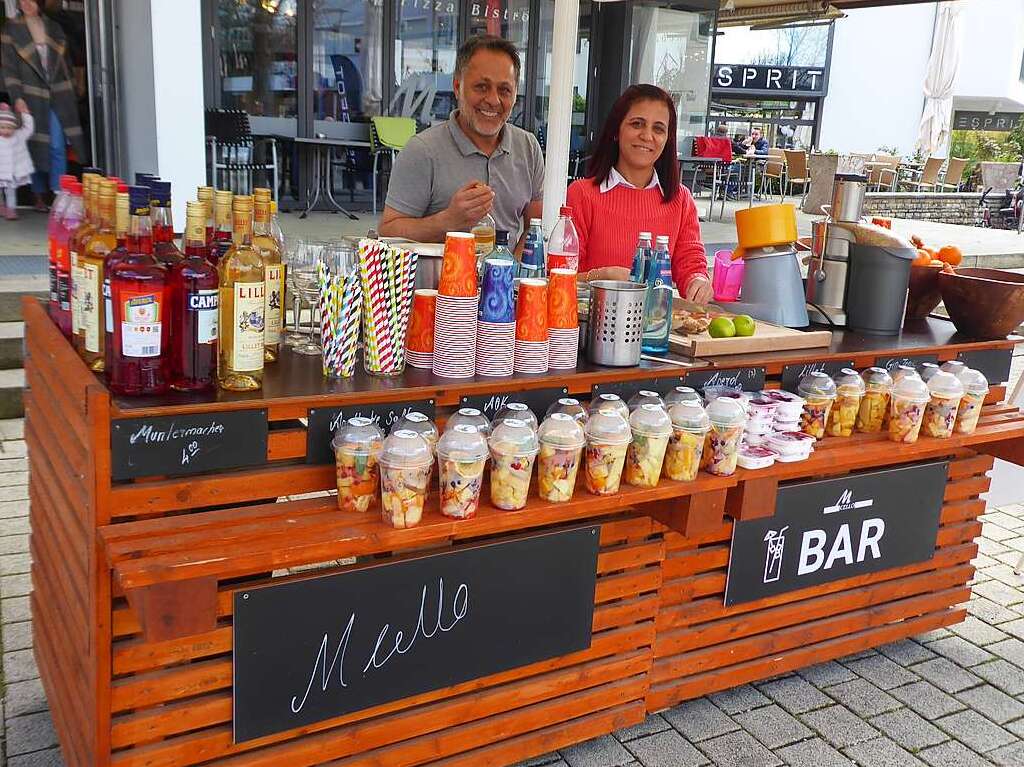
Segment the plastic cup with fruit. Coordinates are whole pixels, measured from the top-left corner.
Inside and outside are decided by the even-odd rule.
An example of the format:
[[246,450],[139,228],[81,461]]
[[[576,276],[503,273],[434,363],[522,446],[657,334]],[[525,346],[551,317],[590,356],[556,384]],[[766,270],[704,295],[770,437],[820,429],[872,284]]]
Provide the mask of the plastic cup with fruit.
[[683,402],[692,402],[703,406],[704,402],[700,394],[694,388],[686,386],[676,386],[663,397],[666,411],[676,404]]
[[930,379],[927,385],[930,393],[930,399],[926,407],[921,431],[928,437],[947,438],[952,436],[961,400],[965,392],[965,387],[958,377],[952,373],[940,371]]
[[708,404],[707,413],[711,427],[708,435],[710,443],[705,446],[705,450],[710,450],[710,457],[706,469],[709,473],[719,476],[730,476],[736,472],[740,444],[746,419],[746,411],[738,401],[721,397]]
[[337,500],[339,508],[344,511],[367,512],[375,501],[379,480],[379,459],[384,438],[379,428],[368,418],[357,417],[348,419],[340,427],[331,444],[335,453],[338,496]]
[[866,386],[862,377],[853,369],[843,369],[835,378],[837,397],[832,407],[826,431],[829,436],[850,437],[853,432],[862,399],[866,391]]
[[488,440],[491,458],[490,485],[491,502],[495,507],[505,510],[519,510],[526,506],[535,458],[540,448],[536,433],[527,422],[512,418],[507,418],[495,426]]
[[673,431],[671,419],[663,407],[652,403],[646,403],[634,410],[630,418],[630,424],[632,439],[628,447],[624,472],[627,483],[634,486],[647,488],[656,486],[660,479],[667,446]]
[[965,368],[958,377],[963,386],[965,391],[958,410],[954,429],[957,434],[971,434],[975,431],[989,388],[988,381],[981,372],[970,368]]
[[[400,430],[408,430],[416,433],[426,440],[431,450],[431,454],[436,460],[436,448],[439,437],[437,428],[433,421],[424,414],[417,411],[411,411],[400,418],[391,429],[392,434]],[[428,487],[432,477],[435,463],[432,459],[428,473]]]
[[575,487],[582,451],[586,441],[583,428],[573,416],[564,412],[556,412],[546,417],[538,429],[539,452],[537,461],[538,467],[538,494],[544,500],[555,503],[561,503],[571,500]]
[[429,484],[429,479],[434,459],[433,448],[421,434],[411,430],[401,429],[393,431],[384,441],[380,457],[381,477],[381,516],[385,523],[396,528],[408,528],[416,525],[421,521]]
[[668,410],[672,425],[672,434],[667,445],[664,464],[664,475],[670,479],[677,481],[692,481],[696,479],[700,467],[706,439],[710,429],[710,422],[703,406],[696,402],[688,401],[675,404]]
[[627,403],[630,413],[634,412],[641,406],[645,404],[653,404],[665,410],[666,406],[664,401],[659,393],[651,390],[640,390],[630,398]]
[[437,447],[441,511],[446,516],[459,519],[469,518],[475,515],[478,507],[484,471],[489,452],[486,438],[476,427],[464,423],[447,430],[441,438]]
[[585,425],[589,417],[588,412],[577,399],[566,397],[557,400],[548,407],[545,417],[546,418],[556,413],[563,413],[569,415],[582,426]]
[[617,395],[609,393],[604,393],[592,398],[588,411],[588,416],[592,417],[599,412],[611,412],[616,413],[627,421],[630,415],[630,411],[628,405]]
[[445,432],[451,431],[455,426],[462,425],[467,425],[472,427],[481,433],[485,438],[490,434],[491,428],[491,424],[481,411],[475,408],[465,407],[456,411],[448,420],[445,426]]
[[798,392],[805,400],[800,422],[802,432],[818,439],[825,437],[829,414],[837,396],[837,386],[831,377],[822,371],[812,371],[802,378],[798,387]]
[[893,388],[890,403],[890,417],[888,427],[889,441],[911,444],[918,440],[926,406],[930,399],[930,393],[927,385],[917,376],[906,376]]
[[629,422],[616,412],[598,411],[592,413],[585,430],[587,439],[584,464],[584,479],[587,490],[595,495],[606,495],[618,493],[628,447],[631,442],[631,433]]
[[491,432],[503,421],[510,418],[524,422],[535,433],[539,425],[536,417],[526,404],[519,402],[510,402],[498,410],[491,422]]
[[884,368],[878,367],[872,367],[865,370],[861,375],[865,385],[865,392],[861,400],[856,421],[856,430],[863,433],[877,433],[882,431],[889,408],[891,395],[894,383],[892,378]]

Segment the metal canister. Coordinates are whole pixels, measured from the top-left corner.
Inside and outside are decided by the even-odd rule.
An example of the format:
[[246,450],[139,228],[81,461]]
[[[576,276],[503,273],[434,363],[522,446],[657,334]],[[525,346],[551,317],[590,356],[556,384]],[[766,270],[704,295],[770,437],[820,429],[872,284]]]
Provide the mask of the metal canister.
[[591,297],[587,330],[589,359],[596,364],[611,366],[635,366],[639,364],[642,344],[644,306],[646,292],[646,285],[624,281],[599,280],[590,283]]
[[832,221],[855,223],[859,222],[862,215],[864,201],[867,188],[867,176],[855,174],[836,174],[834,178],[830,215]]

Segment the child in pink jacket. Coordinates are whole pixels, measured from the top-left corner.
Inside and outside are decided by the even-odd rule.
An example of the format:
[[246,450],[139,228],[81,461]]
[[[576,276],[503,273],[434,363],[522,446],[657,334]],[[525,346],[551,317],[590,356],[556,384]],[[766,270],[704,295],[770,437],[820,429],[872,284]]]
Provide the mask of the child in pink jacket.
[[3,190],[3,198],[0,202],[0,215],[9,220],[17,219],[16,207],[17,187],[29,184],[34,168],[27,145],[28,140],[34,132],[34,121],[24,101],[20,99],[15,103],[15,109],[21,116],[21,126],[18,128],[18,118],[7,103],[0,103],[0,186]]

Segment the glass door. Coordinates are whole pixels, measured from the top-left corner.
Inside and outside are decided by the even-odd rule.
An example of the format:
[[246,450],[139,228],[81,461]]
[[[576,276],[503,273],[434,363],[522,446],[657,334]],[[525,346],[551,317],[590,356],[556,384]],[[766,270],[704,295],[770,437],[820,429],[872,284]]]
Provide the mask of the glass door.
[[396,4],[394,51],[393,93],[387,113],[394,116],[414,117],[420,129],[446,120],[456,105],[452,82],[459,43],[458,31],[459,7],[455,0],[390,0]]

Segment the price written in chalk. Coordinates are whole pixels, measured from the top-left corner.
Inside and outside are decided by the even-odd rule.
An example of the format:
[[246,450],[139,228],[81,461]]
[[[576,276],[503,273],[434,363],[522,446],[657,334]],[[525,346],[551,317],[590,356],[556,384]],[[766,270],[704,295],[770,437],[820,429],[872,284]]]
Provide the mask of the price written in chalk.
[[459,404],[463,407],[470,407],[478,409],[490,420],[505,406],[512,403],[523,403],[531,410],[538,420],[542,420],[549,406],[555,401],[568,395],[568,387],[550,387],[513,392],[499,392],[480,395],[463,395]]
[[691,372],[686,375],[686,385],[698,390],[712,386],[723,386],[731,388],[738,388],[744,391],[758,391],[764,388],[765,380],[765,369],[761,367],[750,367],[748,368],[720,369],[701,370]]
[[436,412],[435,400],[424,400],[370,404],[323,408],[311,408],[308,412],[306,463],[320,464],[333,463],[335,459],[330,444],[337,430],[346,419],[357,417],[370,418],[386,436],[395,424],[404,416],[413,411],[417,411],[434,420]]
[[834,378],[845,368],[853,368],[853,360],[820,360],[807,363],[784,366],[781,381],[781,388],[788,391],[795,393],[802,378],[812,372],[823,372]]

